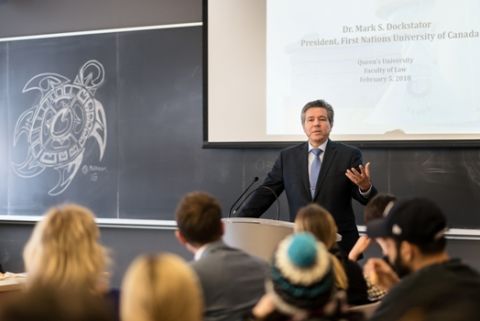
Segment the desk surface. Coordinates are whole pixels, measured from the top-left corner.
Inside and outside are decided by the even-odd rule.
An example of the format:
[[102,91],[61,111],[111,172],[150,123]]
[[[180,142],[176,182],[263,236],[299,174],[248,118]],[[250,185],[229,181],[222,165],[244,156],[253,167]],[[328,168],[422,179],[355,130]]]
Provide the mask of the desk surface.
[[0,278],[0,292],[4,292],[20,290],[23,288],[26,280],[26,278],[24,274],[18,274],[8,273],[8,272],[3,276],[5,277]]

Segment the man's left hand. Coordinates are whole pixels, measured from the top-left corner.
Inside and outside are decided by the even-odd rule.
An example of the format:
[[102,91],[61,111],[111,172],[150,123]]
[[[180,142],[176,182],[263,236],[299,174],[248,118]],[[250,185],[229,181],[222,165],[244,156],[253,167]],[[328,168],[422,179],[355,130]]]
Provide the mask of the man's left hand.
[[358,169],[352,167],[351,169],[347,169],[345,175],[355,184],[359,187],[362,192],[367,192],[370,188],[372,186],[370,176],[370,162],[367,162],[365,166],[361,165],[359,165]]

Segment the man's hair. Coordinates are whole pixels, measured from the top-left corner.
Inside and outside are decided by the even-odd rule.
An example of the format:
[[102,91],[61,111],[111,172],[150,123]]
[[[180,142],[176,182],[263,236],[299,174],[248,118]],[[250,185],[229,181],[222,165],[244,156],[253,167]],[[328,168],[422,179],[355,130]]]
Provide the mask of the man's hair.
[[391,237],[395,244],[397,259],[400,255],[402,242],[407,242],[416,247],[421,254],[424,258],[436,256],[444,253],[446,249],[447,241],[445,237],[430,243],[424,244],[418,244],[412,243],[406,240],[398,239],[400,238],[393,236],[395,237]]
[[[447,240],[445,237],[443,237],[430,243],[425,244],[421,244],[411,243],[418,248],[422,255],[427,256],[436,255],[441,253],[445,251],[446,250]],[[397,253],[399,253],[400,246],[403,240],[396,237],[392,237],[396,245],[397,249]],[[405,241],[408,242],[410,241]]]
[[443,237],[430,244],[421,244],[417,245],[420,251],[423,255],[431,255],[438,254],[445,251],[446,249],[447,241],[445,237]]
[[379,219],[384,217],[387,206],[391,208],[392,204],[398,199],[393,195],[384,193],[380,193],[373,197],[364,208],[364,219],[365,223],[375,219]]
[[223,229],[221,220],[222,216],[221,208],[219,202],[212,196],[207,193],[201,192],[192,192],[183,197],[176,209],[176,220],[178,229],[187,242],[194,244],[201,245],[216,241],[222,237]]
[[315,100],[313,101],[309,102],[302,108],[301,117],[302,126],[305,122],[305,115],[307,110],[311,108],[323,108],[327,111],[327,115],[330,125],[333,126],[334,118],[334,111],[331,105],[325,101],[323,100]]

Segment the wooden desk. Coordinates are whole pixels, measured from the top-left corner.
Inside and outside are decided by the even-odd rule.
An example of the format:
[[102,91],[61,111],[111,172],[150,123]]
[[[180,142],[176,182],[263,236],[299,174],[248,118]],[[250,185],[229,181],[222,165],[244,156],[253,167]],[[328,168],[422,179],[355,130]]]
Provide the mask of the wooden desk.
[[7,276],[1,279],[0,280],[0,296],[2,296],[6,293],[14,291],[19,291],[23,289],[25,285],[26,277],[24,276],[15,276],[15,274],[11,274],[11,276]]

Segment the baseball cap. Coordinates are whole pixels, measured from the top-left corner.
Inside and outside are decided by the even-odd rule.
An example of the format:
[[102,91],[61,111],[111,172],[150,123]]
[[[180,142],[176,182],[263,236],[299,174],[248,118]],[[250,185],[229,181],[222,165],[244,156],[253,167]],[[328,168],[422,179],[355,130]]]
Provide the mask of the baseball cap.
[[433,202],[425,198],[414,198],[397,202],[384,218],[371,221],[367,225],[367,235],[370,237],[391,237],[402,241],[404,240],[417,245],[428,244],[433,243],[443,238],[447,229],[447,223],[446,218],[441,209]]

